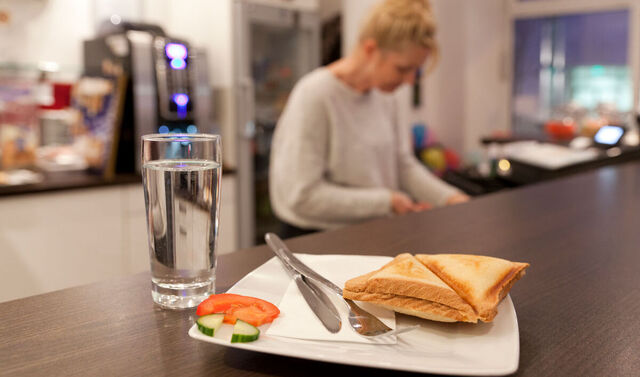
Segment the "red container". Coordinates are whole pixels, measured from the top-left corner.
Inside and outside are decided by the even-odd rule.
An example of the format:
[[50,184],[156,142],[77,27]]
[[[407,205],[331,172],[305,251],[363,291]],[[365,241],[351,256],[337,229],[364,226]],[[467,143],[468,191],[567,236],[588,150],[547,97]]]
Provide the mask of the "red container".
[[40,108],[48,110],[55,110],[64,109],[70,106],[71,98],[72,84],[66,83],[52,83],[53,94],[54,102],[50,105],[41,105]]
[[563,120],[564,121],[556,120],[551,120],[546,123],[544,127],[546,132],[552,139],[557,140],[570,140],[575,137],[576,129],[575,122],[571,121]]

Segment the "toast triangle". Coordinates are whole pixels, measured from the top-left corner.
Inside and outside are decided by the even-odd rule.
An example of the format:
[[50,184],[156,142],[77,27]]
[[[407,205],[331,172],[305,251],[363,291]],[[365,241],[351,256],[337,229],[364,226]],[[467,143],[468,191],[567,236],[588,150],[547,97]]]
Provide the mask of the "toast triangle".
[[497,305],[508,293],[514,283],[525,274],[525,268],[530,267],[528,263],[511,262],[503,259],[485,256],[458,254],[417,254],[416,258],[441,279],[474,308],[483,322],[491,322],[497,313]]

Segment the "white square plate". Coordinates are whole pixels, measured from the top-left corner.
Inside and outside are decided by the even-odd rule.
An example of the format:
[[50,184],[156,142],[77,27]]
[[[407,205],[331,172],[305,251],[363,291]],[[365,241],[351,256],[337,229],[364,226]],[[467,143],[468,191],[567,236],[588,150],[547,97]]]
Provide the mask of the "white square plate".
[[[418,323],[422,328],[398,336],[397,344],[386,345],[304,340],[266,335],[269,324],[261,326],[260,339],[250,343],[230,343],[232,326],[223,326],[213,338],[200,333],[194,323],[188,334],[195,339],[228,347],[327,362],[404,371],[460,375],[507,375],[517,371],[519,359],[519,337],[516,313],[509,295],[498,306],[498,314],[492,323],[469,324],[465,323],[440,323],[400,314],[396,317],[398,329]],[[283,296],[290,282],[290,278],[278,260],[274,257],[236,283],[228,292],[256,297],[278,304]],[[379,262],[380,266],[389,261],[391,257],[344,255],[296,255],[311,267],[321,270],[330,266],[348,266],[344,273],[343,281],[370,271],[360,271],[358,266],[371,264],[372,258]]]

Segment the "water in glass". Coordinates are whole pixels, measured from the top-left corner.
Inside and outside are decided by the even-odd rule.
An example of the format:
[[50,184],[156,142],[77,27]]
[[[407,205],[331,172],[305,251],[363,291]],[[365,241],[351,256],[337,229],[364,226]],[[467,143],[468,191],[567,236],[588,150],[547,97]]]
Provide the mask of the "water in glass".
[[191,160],[169,159],[146,162],[143,166],[143,179],[147,218],[152,280],[152,295],[155,302],[162,306],[170,308],[186,308],[195,306],[215,291],[215,271],[216,259],[215,254],[217,239],[221,168],[219,163],[207,160]]

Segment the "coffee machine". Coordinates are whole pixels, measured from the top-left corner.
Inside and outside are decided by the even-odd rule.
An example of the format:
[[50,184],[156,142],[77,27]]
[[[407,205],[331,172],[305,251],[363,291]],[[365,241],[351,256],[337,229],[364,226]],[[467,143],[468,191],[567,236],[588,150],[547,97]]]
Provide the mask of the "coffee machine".
[[105,67],[119,67],[127,81],[119,132],[116,172],[121,173],[140,172],[141,166],[140,155],[141,135],[153,133],[216,133],[210,113],[212,100],[208,77],[206,56],[204,51],[195,48],[184,40],[168,36],[160,26],[149,24],[125,22],[117,24],[106,22],[100,29],[96,38],[84,41],[84,66],[86,75],[106,75]]

